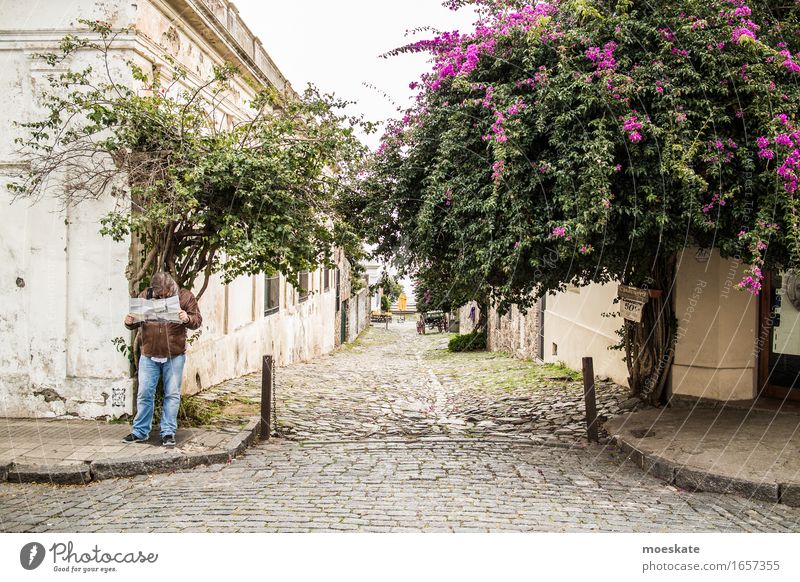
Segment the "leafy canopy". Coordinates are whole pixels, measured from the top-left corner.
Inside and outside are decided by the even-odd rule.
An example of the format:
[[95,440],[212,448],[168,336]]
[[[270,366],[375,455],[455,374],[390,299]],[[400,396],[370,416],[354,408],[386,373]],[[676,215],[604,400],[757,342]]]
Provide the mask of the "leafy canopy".
[[429,52],[432,69],[410,87],[417,90],[415,104],[387,130],[365,181],[368,194],[356,202],[360,223],[380,254],[419,274],[442,295],[450,288],[455,305],[490,294],[503,303],[529,304],[533,297],[572,283],[619,281],[638,285],[652,282],[652,274],[686,245],[712,246],[753,266],[739,288],[759,293],[763,268],[796,267],[800,261],[797,188],[800,171],[800,53],[799,4],[748,4],[743,0],[657,0],[652,2],[565,0],[549,2],[480,2],[481,19],[470,33],[447,32],[394,52]]
[[[81,21],[90,31],[62,39],[59,51],[34,56],[62,72],[52,73],[42,99],[47,114],[40,120],[20,124],[26,133],[16,141],[31,170],[10,186],[15,195],[35,200],[54,191],[66,206],[112,196],[117,205],[102,221],[102,233],[120,241],[132,235],[135,250],[128,272],[132,292],[136,292],[155,270],[167,269],[182,286],[191,287],[199,276],[202,296],[211,274],[218,271],[226,282],[242,274],[284,272],[296,285],[299,272],[331,264],[333,249],[339,246],[351,257],[360,257],[360,242],[342,215],[342,197],[355,185],[355,174],[366,151],[355,135],[358,127],[370,132],[371,125],[342,113],[347,103],[311,88],[302,95],[284,93],[246,81],[231,64],[214,66],[212,76],[198,84],[174,58],[165,55],[147,71],[142,62],[127,61],[127,67],[115,66],[120,57],[119,38],[133,30],[114,30],[105,22]],[[234,100],[233,81],[249,83],[255,94],[243,113]],[[90,55],[90,65],[77,67],[84,55]]]

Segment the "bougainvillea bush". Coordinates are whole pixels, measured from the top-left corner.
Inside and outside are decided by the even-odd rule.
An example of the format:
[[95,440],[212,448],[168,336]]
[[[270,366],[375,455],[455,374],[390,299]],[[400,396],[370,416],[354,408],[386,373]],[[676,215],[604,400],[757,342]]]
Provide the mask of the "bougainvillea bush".
[[461,272],[471,285],[485,285],[502,308],[512,303],[528,305],[534,297],[573,283],[618,281],[665,291],[646,306],[643,324],[625,329],[625,345],[632,387],[649,395],[660,392],[674,339],[674,323],[670,305],[676,253],[688,245],[719,249],[724,256],[738,256],[751,267],[739,285],[742,292],[760,293],[764,269],[794,267],[800,260],[797,190],[800,173],[800,42],[797,1],[748,3],[743,0],[612,2],[558,0],[538,3],[479,2],[480,19],[473,31],[445,33],[398,50],[429,52],[432,68],[410,87],[416,91],[414,106],[386,132],[367,181],[374,194],[362,201],[363,222],[382,253],[400,258],[412,270],[421,263],[432,273],[443,260],[453,278]]

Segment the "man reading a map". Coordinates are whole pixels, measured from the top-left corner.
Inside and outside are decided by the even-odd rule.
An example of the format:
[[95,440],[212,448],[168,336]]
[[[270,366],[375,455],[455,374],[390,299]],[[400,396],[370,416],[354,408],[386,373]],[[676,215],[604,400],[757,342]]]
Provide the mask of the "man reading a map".
[[[144,442],[148,440],[153,417],[155,392],[160,377],[163,382],[164,394],[160,425],[161,444],[170,448],[176,445],[177,416],[180,403],[182,376],[185,359],[187,329],[198,329],[203,321],[195,296],[188,290],[180,289],[168,273],[160,272],[153,276],[150,287],[141,293],[138,300],[131,299],[131,312],[125,317],[124,324],[129,329],[140,329],[138,339],[141,349],[138,367],[138,386],[137,412],[130,434],[122,440],[127,443]],[[177,296],[180,307],[174,307],[174,301],[163,301]]]

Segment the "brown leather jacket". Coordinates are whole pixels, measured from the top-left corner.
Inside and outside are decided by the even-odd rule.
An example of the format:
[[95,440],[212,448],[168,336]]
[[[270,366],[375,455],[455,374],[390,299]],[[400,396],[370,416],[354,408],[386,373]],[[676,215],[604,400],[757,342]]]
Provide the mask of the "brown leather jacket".
[[[202,323],[202,318],[197,301],[192,293],[182,288],[179,292],[179,301],[181,309],[187,313],[189,320],[186,324],[180,324],[161,322],[142,322],[125,326],[131,330],[141,327],[138,340],[141,347],[141,355],[149,357],[173,357],[185,353],[186,347],[186,329],[198,329]],[[138,296],[142,298],[146,298],[146,290]]]

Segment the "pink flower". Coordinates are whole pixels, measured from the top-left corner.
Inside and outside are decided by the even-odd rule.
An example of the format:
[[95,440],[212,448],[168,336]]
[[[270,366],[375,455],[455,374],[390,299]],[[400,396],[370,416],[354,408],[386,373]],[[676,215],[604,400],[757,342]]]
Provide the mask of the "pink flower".
[[600,71],[608,69],[614,69],[616,62],[613,54],[617,44],[613,41],[608,41],[601,50],[599,47],[590,47],[585,53],[586,58],[593,62],[597,71]]
[[770,160],[774,159],[774,152],[770,149],[763,149],[758,152],[758,156],[763,159]]
[[732,41],[740,45],[744,38],[748,38],[753,41],[756,40],[756,36],[751,30],[743,26],[738,28],[734,29],[732,36]]
[[492,167],[493,171],[492,178],[495,183],[499,182],[504,172],[505,168],[505,162],[502,160],[494,162]]
[[634,131],[629,134],[629,138],[631,142],[636,143],[640,142],[642,138],[642,136],[638,131]]

